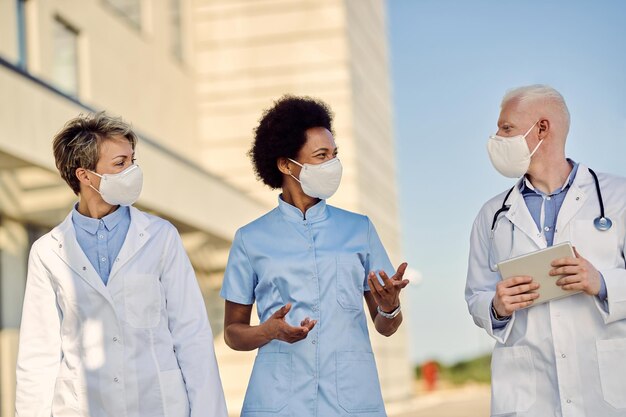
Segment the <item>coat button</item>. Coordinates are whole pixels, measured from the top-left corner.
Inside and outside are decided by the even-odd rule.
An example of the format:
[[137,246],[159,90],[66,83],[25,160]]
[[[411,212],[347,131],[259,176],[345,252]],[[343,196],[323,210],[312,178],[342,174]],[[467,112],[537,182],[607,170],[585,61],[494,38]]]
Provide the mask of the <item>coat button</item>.
[[114,382],[118,383],[119,382],[119,378],[117,377],[115,377],[114,380]]
[[117,342],[119,339],[117,337],[113,337],[112,341],[113,340],[115,342]]

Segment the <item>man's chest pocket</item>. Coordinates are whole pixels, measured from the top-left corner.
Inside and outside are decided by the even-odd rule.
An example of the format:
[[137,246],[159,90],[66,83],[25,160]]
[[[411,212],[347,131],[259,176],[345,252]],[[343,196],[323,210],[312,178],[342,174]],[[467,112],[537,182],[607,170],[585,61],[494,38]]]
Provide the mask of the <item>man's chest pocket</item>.
[[614,220],[613,226],[609,230],[603,231],[597,230],[590,218],[585,220],[575,220],[572,225],[572,242],[581,256],[587,259],[598,269],[612,268],[624,266],[621,257],[621,243],[618,238],[618,226]]
[[351,310],[359,310],[363,308],[363,299],[365,275],[365,270],[359,257],[355,254],[343,254],[337,256],[336,287],[337,297],[337,301],[344,309]]
[[126,320],[132,327],[139,328],[149,328],[154,327],[159,323],[161,306],[161,297],[159,275],[155,274],[133,274],[125,277],[124,288],[125,312]]

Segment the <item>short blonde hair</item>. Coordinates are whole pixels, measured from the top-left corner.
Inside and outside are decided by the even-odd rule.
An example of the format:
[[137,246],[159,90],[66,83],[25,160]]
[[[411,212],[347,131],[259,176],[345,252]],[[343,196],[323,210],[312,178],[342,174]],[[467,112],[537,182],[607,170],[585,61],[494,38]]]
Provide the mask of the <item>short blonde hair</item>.
[[501,102],[501,108],[511,101],[516,101],[520,103],[534,101],[541,101],[545,103],[550,103],[555,105],[559,112],[566,132],[569,130],[570,122],[570,114],[566,103],[562,95],[555,89],[549,85],[539,84],[535,84],[533,85],[523,86],[507,91]]
[[61,130],[53,138],[53,152],[56,166],[61,176],[78,196],[80,189],[80,183],[76,175],[76,169],[81,168],[95,170],[99,157],[101,143],[114,136],[123,136],[128,140],[134,150],[138,139],[130,125],[118,117],[112,117],[103,111],[96,113],[80,114],[75,118],[68,121]]

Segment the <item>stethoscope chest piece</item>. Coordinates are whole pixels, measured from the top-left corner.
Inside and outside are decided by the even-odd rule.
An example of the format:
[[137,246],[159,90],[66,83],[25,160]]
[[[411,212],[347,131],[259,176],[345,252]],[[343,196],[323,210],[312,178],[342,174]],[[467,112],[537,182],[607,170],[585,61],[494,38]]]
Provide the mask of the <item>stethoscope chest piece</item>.
[[598,231],[605,231],[609,230],[612,226],[612,222],[609,218],[602,216],[594,219],[594,225]]

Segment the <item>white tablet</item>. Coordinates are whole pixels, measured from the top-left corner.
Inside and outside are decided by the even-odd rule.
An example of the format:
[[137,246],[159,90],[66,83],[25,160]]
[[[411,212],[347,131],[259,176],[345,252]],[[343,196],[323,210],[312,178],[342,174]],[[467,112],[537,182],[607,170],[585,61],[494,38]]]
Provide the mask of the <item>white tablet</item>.
[[567,257],[575,257],[574,251],[570,242],[565,242],[543,249],[513,258],[498,263],[498,269],[501,275],[502,279],[521,275],[533,277],[533,280],[539,283],[540,287],[538,290],[529,292],[537,292],[541,295],[530,306],[541,304],[556,299],[569,296],[581,292],[574,290],[564,290],[560,287],[556,285],[556,281],[564,275],[550,277],[549,272],[552,269],[551,262],[557,259]]

